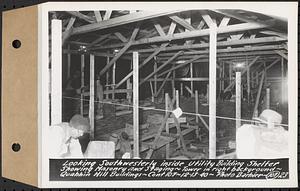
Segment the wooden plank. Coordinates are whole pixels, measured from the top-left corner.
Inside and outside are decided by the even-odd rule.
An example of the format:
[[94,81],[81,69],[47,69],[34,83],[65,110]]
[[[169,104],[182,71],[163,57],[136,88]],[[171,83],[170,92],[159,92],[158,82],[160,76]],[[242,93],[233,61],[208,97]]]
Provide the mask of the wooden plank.
[[[112,72],[112,89],[115,90],[115,86],[116,74],[116,61],[113,65]],[[112,100],[116,99],[115,98],[115,91],[113,91],[112,96]]]
[[203,19],[209,27],[213,26],[214,22],[211,18],[210,15],[207,14],[207,12],[201,15]]
[[183,63],[173,67],[172,68],[165,71],[159,74],[158,73],[158,77],[163,76],[161,75],[165,75],[164,74],[177,69],[186,65],[199,59],[202,57],[203,57],[203,55],[200,55],[196,56],[193,58],[187,61],[186,61]]
[[275,50],[273,51],[282,57],[286,60],[288,60],[288,56],[281,51],[277,50]]
[[95,124],[95,109],[94,105],[95,101],[95,77],[94,79],[95,71],[95,59],[94,55],[91,54],[90,57],[90,94],[89,107],[89,111],[90,129],[90,140],[94,140]]
[[236,130],[238,130],[238,129],[241,125],[241,98],[242,100],[241,93],[241,72],[236,72],[236,113],[235,111],[236,115]]
[[191,95],[191,97],[194,97],[194,94],[191,89],[187,86],[185,86],[185,88]]
[[90,24],[81,26],[76,28],[74,28],[73,34],[79,34],[96,31],[98,30],[110,28],[126,24],[140,21],[144,20],[158,17],[174,13],[179,12],[181,12],[177,10],[175,11],[143,11],[132,13],[127,15],[121,16],[107,20],[97,23]]
[[51,66],[51,125],[53,125],[58,124],[62,122],[62,22],[61,20],[53,19],[51,22],[52,31],[51,34]]
[[270,109],[270,88],[266,88],[266,109]]
[[226,16],[224,17],[223,17],[219,25],[219,27],[227,26],[231,18]]
[[250,74],[250,69],[248,61],[247,62],[247,100],[250,105],[250,100],[251,102],[250,97],[250,95],[251,91],[250,93],[251,87],[250,81],[251,83]]
[[[199,97],[197,89],[195,92],[195,114],[196,112],[195,120],[197,124],[199,123],[199,119],[197,115],[199,114]],[[196,137],[199,138],[199,128],[197,128],[196,131]]]
[[257,111],[258,107],[259,101],[260,100],[261,92],[263,86],[265,74],[266,73],[262,73],[261,79],[257,94],[256,99],[256,100],[253,112],[253,118],[256,117],[258,117],[258,109]]
[[118,111],[114,114],[117,116],[120,116],[130,114],[134,111],[128,110],[124,110],[122,111]]
[[[201,33],[200,30],[198,33],[194,34],[195,31],[180,33],[178,33],[164,37],[157,37],[147,38],[141,39],[138,41],[133,42],[133,45],[137,45],[153,43],[160,42],[175,40],[188,38],[192,38],[199,37],[208,35],[209,32],[208,29],[203,29]],[[261,38],[250,39],[246,39],[234,40],[230,39],[226,41],[221,41],[217,43],[217,46],[224,46],[243,45],[258,44],[263,43],[267,43],[284,42],[287,40],[282,38],[276,37],[259,37]],[[178,50],[185,49],[206,48],[210,47],[208,43],[201,43],[199,44],[188,44],[176,46],[169,47],[163,50],[164,51]],[[125,45],[125,43],[117,43],[119,44],[108,45],[94,48],[97,49],[108,49],[121,47]],[[154,50],[152,49],[142,49],[138,51],[145,52],[151,52]],[[180,38],[181,36],[183,37],[184,35],[184,38]],[[131,52],[129,51],[129,53],[133,53]],[[200,36],[199,35],[200,32]]]
[[171,22],[169,29],[167,34],[168,36],[174,34],[177,24],[175,22]]
[[133,74],[133,71],[132,71],[128,74],[117,84],[116,85],[115,87],[117,88],[130,78]]
[[215,23],[214,23],[210,25],[209,45],[210,43],[209,50],[209,101],[209,159],[216,159],[216,78],[217,58],[217,27]]
[[173,16],[169,16],[169,18],[176,22],[178,24],[191,31],[195,30],[193,26],[189,23],[183,19],[175,15],[171,15]]
[[[169,109],[169,103],[168,105],[169,101],[169,96],[167,92],[165,95],[165,115],[169,114],[167,112]],[[170,156],[170,145],[169,141],[166,145],[166,158],[167,160]],[[167,135],[168,134],[170,133],[169,130],[169,122],[168,124],[169,117],[166,123],[166,128],[165,126],[166,130]]]
[[[249,63],[248,67],[250,68],[260,57],[261,56],[257,56],[256,58]],[[234,81],[232,82],[225,88],[224,92],[228,91],[234,84],[235,82]],[[247,72],[247,68],[246,68],[241,72],[241,76],[242,75]]]
[[[191,61],[190,66],[190,78],[193,78],[193,64]],[[190,81],[190,83],[191,91],[194,92],[194,90],[193,81]]]
[[155,97],[157,97],[163,88],[166,82],[172,73],[173,72],[169,72],[166,76],[161,85],[157,92],[156,91]]
[[133,129],[134,135],[133,137],[134,141],[133,152],[133,156],[134,158],[138,158],[139,156],[139,67],[138,69],[139,63],[139,56],[138,52],[134,52],[133,55]]
[[95,22],[94,18],[83,14],[77,11],[67,11],[67,13],[71,14],[73,16],[78,17],[78,18],[83,20],[89,23],[95,23]]
[[104,14],[103,20],[107,20],[110,19],[112,12],[112,10],[106,10],[105,15]]
[[[84,80],[85,76],[84,78],[85,74],[84,76],[85,61],[85,57],[82,53],[81,58],[81,88],[84,87]],[[83,115],[84,101],[84,96],[81,92],[81,96],[80,99],[81,97],[80,104],[80,114]]]
[[[67,55],[67,78],[68,80],[71,76],[70,77],[71,65],[71,55],[69,52]],[[68,49],[70,49],[70,45],[68,45]]]
[[117,61],[132,44],[133,40],[134,40],[139,30],[139,26],[137,26],[134,30],[131,36],[130,40],[116,55],[100,72],[100,76],[104,74],[113,64]]
[[162,43],[164,44],[160,44],[162,45],[154,51],[149,57],[147,57],[139,67],[140,68],[142,68],[144,66],[152,59],[158,54],[160,53],[162,49],[163,49],[170,43]]
[[[175,54],[163,64],[159,67],[157,69],[156,73],[158,72],[168,64],[170,63],[180,55],[184,52],[182,51],[180,51]],[[145,82],[155,74],[155,72],[153,72],[150,74],[142,80],[140,80],[142,81],[138,84],[141,85]]]
[[155,72],[154,79],[154,94],[156,97],[157,91],[157,71],[156,73],[157,69],[157,61],[155,56],[154,59],[154,66],[153,71]]
[[133,91],[130,89],[113,89],[111,90],[106,90],[105,89],[104,94],[114,94],[125,93],[128,94],[126,93],[130,93]]
[[[180,117],[179,119],[178,117],[178,122],[181,123],[186,123],[187,122],[186,117]],[[168,124],[174,124],[175,122],[173,118],[168,118],[167,121]]]
[[101,11],[94,11],[95,17],[97,22],[99,22],[103,20],[101,15],[100,12]]
[[154,26],[160,36],[165,36],[166,35],[163,29],[159,23],[157,21],[156,23],[155,21]]
[[115,32],[115,34],[114,32],[115,36],[117,36],[123,43],[128,42],[128,39],[125,37],[119,32]]

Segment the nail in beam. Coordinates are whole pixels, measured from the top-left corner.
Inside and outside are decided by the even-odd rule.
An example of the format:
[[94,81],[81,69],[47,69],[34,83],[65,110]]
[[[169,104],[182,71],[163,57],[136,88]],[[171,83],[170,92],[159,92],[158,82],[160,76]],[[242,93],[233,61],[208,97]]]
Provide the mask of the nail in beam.
[[138,52],[133,52],[133,130],[134,134],[133,136],[134,142],[133,153],[133,157],[139,157],[139,112],[138,108],[139,106],[139,64]]
[[241,125],[241,72],[236,72],[236,129],[238,129]]
[[90,135],[90,140],[94,140],[94,115],[95,111],[94,108],[94,104],[95,98],[94,100],[95,94],[94,79],[94,75],[95,69],[94,71],[95,60],[94,55],[91,54],[90,57],[90,95],[89,106],[89,110],[90,128],[91,128]]
[[56,124],[58,124],[62,122],[62,24],[61,20],[58,20],[54,19],[51,23],[52,30],[51,37],[52,41],[51,52],[52,52],[51,57],[52,62],[51,63],[51,125]]
[[216,58],[217,54],[217,28],[216,23],[212,23],[210,27],[209,44],[209,159],[216,159],[216,74],[217,62]]

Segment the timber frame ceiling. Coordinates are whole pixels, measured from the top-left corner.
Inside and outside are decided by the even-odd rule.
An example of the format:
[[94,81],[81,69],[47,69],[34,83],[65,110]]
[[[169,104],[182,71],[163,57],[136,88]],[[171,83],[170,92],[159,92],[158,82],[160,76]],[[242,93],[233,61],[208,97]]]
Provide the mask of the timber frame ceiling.
[[125,11],[104,10],[96,11],[80,11],[50,12],[50,19],[56,18],[62,20],[63,26],[63,36],[64,52],[86,54],[94,54],[97,56],[107,56],[112,57],[109,64],[101,71],[101,76],[119,58],[126,59],[130,59],[132,51],[137,51],[140,53],[141,67],[154,58],[159,62],[168,63],[176,61],[197,62],[208,62],[209,44],[209,37],[210,27],[216,24],[217,28],[217,57],[218,61],[236,61],[240,59],[257,59],[258,56],[265,61],[272,61],[280,56],[287,59],[287,21],[258,13],[242,10],[185,10],[163,11]]

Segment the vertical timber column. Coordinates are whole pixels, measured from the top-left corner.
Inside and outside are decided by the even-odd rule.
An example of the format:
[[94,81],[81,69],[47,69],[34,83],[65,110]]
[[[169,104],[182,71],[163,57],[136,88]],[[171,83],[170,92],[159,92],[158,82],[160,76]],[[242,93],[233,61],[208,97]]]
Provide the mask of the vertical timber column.
[[[107,70],[106,75],[106,86],[105,90],[109,90],[109,71],[111,70]],[[107,56],[106,59],[106,66],[108,64],[110,60],[109,56]],[[104,98],[109,99],[109,94],[105,94],[106,97]]]
[[193,76],[193,63],[190,63],[190,71],[191,85],[191,91],[194,92],[193,83],[193,78],[192,80]]
[[90,140],[94,140],[94,123],[95,113],[94,106],[95,96],[94,77],[95,69],[94,71],[95,60],[94,55],[91,54],[90,57],[90,92],[89,109],[89,115],[91,131],[90,132]]
[[250,85],[251,87],[250,80],[250,67],[248,63],[247,64],[247,100],[249,105],[250,101]]
[[51,42],[51,61],[52,59],[51,66],[51,77],[52,81],[51,88],[51,125],[57,124],[62,122],[62,22],[63,21],[54,19],[51,23],[52,30],[51,37],[52,41]]
[[133,156],[135,157],[139,157],[139,108],[138,110],[139,106],[139,57],[138,52],[133,52],[133,131],[134,133],[133,137],[134,141]]
[[209,43],[209,159],[215,159],[216,157],[216,77],[217,47],[217,28],[216,23],[214,23],[210,26]]
[[175,88],[175,70],[173,70],[172,75],[172,84],[173,98],[174,98],[176,93],[174,92],[176,91]]
[[183,83],[181,81],[180,86],[180,95],[183,96]]
[[155,56],[154,58],[154,69],[155,73],[154,78],[154,95],[158,94],[157,93],[157,71],[156,73],[157,69],[157,60]]
[[[71,62],[71,55],[68,51],[67,58],[67,79],[68,79],[72,76],[70,76]],[[70,45],[68,45],[68,49],[70,52]]]
[[222,65],[222,85],[221,90],[224,91],[225,83],[225,62],[223,62]]
[[238,129],[241,125],[241,72],[236,72],[236,129]]
[[[112,89],[115,90],[116,75],[116,61],[113,65],[112,78]],[[112,96],[112,100],[116,99],[115,98],[115,93],[113,90]]]
[[[167,112],[169,109],[169,96],[167,92],[165,95],[165,114],[166,116],[168,112]],[[166,159],[170,158],[170,143],[168,140],[168,143],[166,145]],[[169,134],[169,128],[168,119],[166,122],[166,133]]]
[[285,80],[284,75],[284,59],[285,58],[281,57],[281,97],[282,99],[281,100],[283,105],[284,101],[284,95],[285,97],[284,90],[284,84],[285,86],[284,78]]
[[266,109],[270,109],[270,88],[266,88]]
[[[199,119],[198,115],[199,111],[199,102],[198,98],[199,100],[198,94],[198,90],[196,90],[195,93],[195,106],[196,120],[197,125],[199,123]],[[198,139],[199,137],[199,128],[196,129],[196,135]]]
[[[82,53],[81,58],[81,88],[85,87],[84,86],[84,75],[85,61],[85,57]],[[80,114],[83,115],[83,113],[84,109],[83,111],[84,103],[84,97],[82,93],[82,91],[80,91],[81,93],[80,99],[81,97],[80,104]]]

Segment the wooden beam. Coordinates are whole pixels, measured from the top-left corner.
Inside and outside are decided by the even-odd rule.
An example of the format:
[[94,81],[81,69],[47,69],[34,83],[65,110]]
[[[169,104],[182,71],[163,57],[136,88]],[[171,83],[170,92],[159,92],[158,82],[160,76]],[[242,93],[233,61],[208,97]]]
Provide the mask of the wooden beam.
[[235,111],[236,115],[236,130],[238,130],[238,129],[241,125],[241,98],[242,100],[241,93],[241,72],[236,72],[236,113]]
[[219,27],[227,26],[231,18],[226,16],[224,17],[223,17],[220,24],[219,23]]
[[266,109],[270,109],[270,88],[266,88]]
[[201,15],[204,20],[209,27],[213,26],[214,22],[211,18],[210,15],[209,16],[207,12]]
[[133,55],[133,135],[134,142],[133,151],[133,156],[134,158],[138,158],[139,156],[139,67],[138,69],[139,63],[139,57],[138,52],[134,52]]
[[257,94],[256,99],[256,100],[253,112],[253,118],[256,117],[258,117],[258,106],[261,94],[261,92],[263,85],[264,81],[265,73],[262,73],[261,79]]
[[88,45],[87,46],[87,47],[91,47],[99,43],[105,39],[106,39],[111,35],[109,34],[104,34],[106,35],[102,35],[98,38],[92,42]]
[[95,77],[94,79],[95,71],[95,59],[94,55],[91,54],[90,57],[90,94],[89,107],[89,111],[90,129],[90,140],[94,140],[95,136],[94,138],[95,130],[94,132],[95,126],[95,109],[94,105],[95,101]]
[[[167,111],[169,110],[169,96],[167,92],[165,95],[165,115],[167,115]],[[166,159],[169,159],[170,155],[170,145],[169,141],[166,145]],[[166,132],[167,134],[171,133],[169,131],[169,125],[167,120],[166,125]]]
[[105,15],[104,14],[103,20],[107,20],[110,19],[112,12],[112,10],[106,10]]
[[[180,51],[178,52],[169,59],[167,60],[169,61],[167,61],[159,67],[158,67],[156,72],[158,72],[168,64],[170,63],[180,55],[184,52],[182,51]],[[141,85],[145,82],[155,74],[155,72],[153,72],[150,74],[142,80],[140,80],[142,81],[138,84]]]
[[[85,73],[84,71],[85,65],[85,55],[82,54],[81,57],[81,88],[83,88],[85,84],[84,80],[85,76],[84,78],[85,74],[84,76]],[[80,98],[80,114],[83,115],[84,111],[83,112],[84,104],[84,98],[82,92]]]
[[[251,61],[251,64],[250,62],[248,67],[250,68],[260,57],[261,56],[257,56],[254,60]],[[225,88],[224,92],[228,91],[234,84],[236,82],[232,82]],[[247,69],[246,67],[241,73],[242,76],[244,73],[246,73]]]
[[81,26],[74,29],[72,34],[79,34],[96,31],[99,30],[110,28],[122,25],[136,22],[149,19],[158,17],[175,13],[179,12],[181,11],[176,10],[172,11],[145,11],[135,12],[127,15],[121,16],[100,22]]
[[137,35],[139,30],[139,24],[134,30],[129,41],[116,55],[109,63],[109,64],[106,65],[100,72],[100,76],[104,74],[113,64],[117,61],[132,44],[133,41]]
[[189,23],[183,19],[175,15],[171,15],[173,16],[169,16],[169,18],[178,24],[191,31],[195,30],[193,26]]
[[155,97],[157,97],[163,88],[168,79],[172,73],[173,72],[169,72],[166,76],[161,85],[157,92],[156,91]]
[[161,50],[165,48],[166,46],[167,48],[168,43],[163,43],[160,47],[155,50],[149,57],[145,59],[141,65],[138,67],[141,68],[144,66],[152,59],[158,54],[162,51]]
[[[68,80],[71,76],[71,72],[70,74],[71,68],[71,55],[69,52],[67,55],[67,78]],[[68,50],[70,50],[70,46],[68,44]]]
[[209,42],[210,46],[209,47],[209,80],[209,159],[216,159],[216,78],[217,58],[217,27],[215,23],[211,23],[210,28]]
[[288,60],[288,56],[281,51],[277,50],[275,50],[273,51],[282,57],[286,60]]
[[198,55],[200,56],[195,56],[195,57],[187,61],[186,61],[183,63],[173,67],[172,68],[165,71],[159,74],[158,73],[158,77],[163,76],[161,75],[165,75],[164,74],[177,69],[193,62],[201,58],[202,57],[204,56],[202,55]]
[[51,26],[52,30],[51,35],[51,85],[51,125],[53,125],[58,124],[62,122],[62,22],[61,20],[53,19],[51,22]]
[[177,24],[176,23],[172,21],[169,28],[167,35],[169,36],[173,34],[174,34]]
[[154,26],[160,36],[165,36],[166,35],[163,29],[159,23],[157,21],[156,23],[155,21]]
[[62,43],[64,46],[65,41],[70,37],[72,30],[73,25],[76,19],[76,17],[71,17],[65,30],[62,34]]
[[95,17],[97,22],[99,22],[103,20],[101,15],[100,12],[101,11],[94,11]]
[[117,36],[122,42],[128,42],[128,39],[125,37],[119,32],[116,32],[114,33],[116,37]]
[[78,18],[83,20],[89,23],[95,23],[95,22],[94,18],[83,14],[78,11],[67,11],[67,13],[71,14],[73,16],[78,17]]

